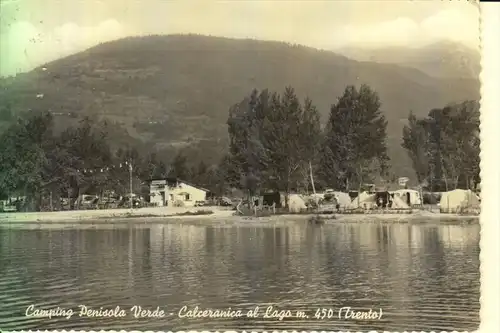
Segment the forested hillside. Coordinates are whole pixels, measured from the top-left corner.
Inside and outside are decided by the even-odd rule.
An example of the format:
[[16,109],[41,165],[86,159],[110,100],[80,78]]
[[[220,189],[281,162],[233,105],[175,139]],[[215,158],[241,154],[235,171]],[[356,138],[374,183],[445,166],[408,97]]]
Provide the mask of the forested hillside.
[[355,61],[331,52],[277,42],[241,40],[193,35],[132,37],[99,45],[88,50],[44,65],[28,73],[1,80],[0,98],[1,102],[0,118],[4,128],[22,113],[48,111],[53,114],[56,128],[59,132],[86,116],[99,120],[107,119],[110,142],[114,149],[127,146],[135,146],[141,151],[158,151],[158,156],[170,163],[176,151],[183,149],[189,162],[195,165],[201,160],[209,164],[218,163],[228,147],[228,109],[254,89],[262,90],[281,91],[287,86],[293,86],[300,100],[309,97],[320,113],[322,125],[326,123],[331,105],[336,103],[346,86],[367,84],[379,93],[382,113],[387,120],[388,145],[393,173],[399,176],[414,175],[412,165],[401,146],[402,130],[410,110],[418,117],[427,115],[431,109],[455,102],[479,99],[479,79],[430,77],[419,70],[388,64]]

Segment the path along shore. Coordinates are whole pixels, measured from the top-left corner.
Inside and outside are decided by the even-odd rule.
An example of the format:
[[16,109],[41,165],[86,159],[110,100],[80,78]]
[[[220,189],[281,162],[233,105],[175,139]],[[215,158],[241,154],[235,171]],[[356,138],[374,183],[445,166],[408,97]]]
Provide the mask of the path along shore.
[[[189,222],[199,224],[224,224],[266,222],[272,223],[295,222],[307,221],[310,217],[318,214],[301,214],[277,215],[262,217],[254,217],[234,216],[234,211],[218,207],[151,207],[153,208],[125,209],[85,210],[71,211],[15,213],[0,213],[0,226],[31,223],[42,224],[90,224],[95,225],[103,223],[150,223],[175,222],[180,223]],[[444,223],[448,224],[479,223],[479,216],[472,216],[453,214],[446,214],[434,213],[422,210],[410,213],[394,214],[375,213],[365,214],[331,214],[323,215],[326,223],[384,222],[393,223]]]

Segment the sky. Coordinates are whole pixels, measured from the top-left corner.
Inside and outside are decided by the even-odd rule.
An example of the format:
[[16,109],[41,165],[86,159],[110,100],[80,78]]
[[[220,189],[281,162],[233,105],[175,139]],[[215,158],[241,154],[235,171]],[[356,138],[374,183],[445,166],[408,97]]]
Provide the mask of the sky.
[[27,71],[48,62],[86,49],[100,43],[129,36],[156,34],[193,33],[227,37],[285,41],[328,50],[350,47],[376,48],[390,46],[401,46],[418,47],[444,39],[463,43],[472,48],[479,48],[479,12],[477,7],[464,0],[387,0],[383,1],[373,0],[275,0],[237,0],[225,1],[203,0],[0,0],[0,75],[5,76]]

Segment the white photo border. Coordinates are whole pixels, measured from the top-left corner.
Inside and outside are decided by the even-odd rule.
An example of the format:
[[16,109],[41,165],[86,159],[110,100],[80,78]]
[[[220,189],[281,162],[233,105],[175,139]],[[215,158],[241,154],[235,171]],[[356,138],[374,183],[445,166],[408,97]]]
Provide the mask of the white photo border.
[[481,81],[481,121],[480,128],[481,146],[480,161],[481,175],[481,208],[480,225],[481,229],[480,242],[480,270],[481,274],[480,323],[479,332],[493,332],[498,331],[500,324],[498,312],[500,305],[500,292],[499,283],[500,279],[499,268],[500,208],[500,150],[498,149],[500,141],[500,80],[499,76],[500,70],[500,48],[498,34],[500,30],[500,2],[481,2],[481,23],[482,69],[480,77]]

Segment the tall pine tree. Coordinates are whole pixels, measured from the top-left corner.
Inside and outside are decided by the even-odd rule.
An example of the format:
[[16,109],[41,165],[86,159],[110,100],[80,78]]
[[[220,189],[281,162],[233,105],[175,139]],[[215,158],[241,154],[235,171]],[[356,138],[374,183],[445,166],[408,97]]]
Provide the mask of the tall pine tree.
[[378,94],[365,84],[358,89],[353,86],[348,86],[336,104],[332,105],[327,125],[325,131],[325,136],[322,148],[322,154],[321,165],[324,179],[327,185],[346,190],[351,189],[354,182],[359,190],[364,182],[371,181],[374,174],[383,174],[386,170],[388,159],[386,141],[386,135],[387,122],[381,110],[381,104]]

